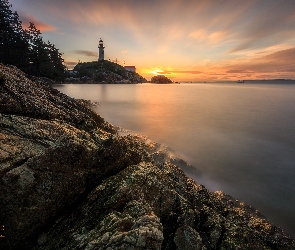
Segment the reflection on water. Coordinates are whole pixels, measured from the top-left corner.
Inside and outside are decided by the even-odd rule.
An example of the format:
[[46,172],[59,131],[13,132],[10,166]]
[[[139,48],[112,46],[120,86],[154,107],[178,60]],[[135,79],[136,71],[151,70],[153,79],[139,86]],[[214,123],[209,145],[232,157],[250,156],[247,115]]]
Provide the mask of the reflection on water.
[[73,97],[93,100],[100,103],[97,110],[105,119],[113,124],[148,136],[153,140],[169,146],[183,158],[197,168],[187,173],[197,181],[213,191],[222,190],[231,195],[250,204],[258,209],[276,224],[281,226],[295,238],[295,125],[295,106],[293,101],[295,94],[295,85],[261,84],[185,84],[167,85],[141,84],[139,85],[63,85],[56,87],[61,91]]

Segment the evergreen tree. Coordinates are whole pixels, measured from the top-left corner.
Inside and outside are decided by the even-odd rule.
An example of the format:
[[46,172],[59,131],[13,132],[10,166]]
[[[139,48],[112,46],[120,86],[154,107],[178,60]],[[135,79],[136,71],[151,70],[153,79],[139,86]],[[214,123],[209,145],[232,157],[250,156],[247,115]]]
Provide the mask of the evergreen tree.
[[15,12],[13,13],[10,8],[12,7],[7,0],[0,0],[0,63],[15,65],[30,75],[46,77],[56,80],[63,80],[65,71],[64,60],[62,59],[62,55],[54,45],[49,42],[45,43],[42,38],[40,30],[36,28],[35,24],[31,22],[27,30],[22,29],[22,23],[19,19],[19,15]]
[[50,62],[48,52],[46,51],[46,47],[41,36],[41,34],[40,30],[38,30],[33,22],[30,22],[29,28],[26,31],[29,43],[29,56],[30,64],[27,71],[29,74],[37,76],[44,76],[48,77],[47,70],[49,66]]
[[52,78],[57,79],[59,80],[64,78],[64,74],[65,70],[64,60],[62,57],[62,52],[61,54],[57,48],[56,48],[54,44],[51,44],[48,40],[47,47],[47,48],[50,60],[51,68],[51,72]]
[[7,0],[0,0],[0,62],[7,64],[11,64],[16,66],[24,70],[28,64],[28,42],[26,38],[26,34],[22,28],[22,24],[17,13],[18,12],[12,12],[10,8],[11,6]]

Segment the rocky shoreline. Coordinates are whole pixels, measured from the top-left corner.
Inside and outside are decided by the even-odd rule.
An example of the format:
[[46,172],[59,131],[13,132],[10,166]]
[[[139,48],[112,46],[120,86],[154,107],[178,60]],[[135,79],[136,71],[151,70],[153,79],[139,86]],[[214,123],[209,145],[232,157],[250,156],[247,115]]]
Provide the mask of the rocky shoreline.
[[71,98],[63,94],[40,81],[31,81],[17,67],[0,65],[0,219],[1,227],[0,249],[198,249],[202,250],[219,249],[295,249],[295,242],[279,228],[271,224],[255,209],[221,192],[211,192],[185,175],[179,167],[184,162],[179,159],[171,158],[157,143],[147,143],[137,136],[127,135],[120,135],[114,127],[89,108],[89,103]]
[[64,83],[77,84],[131,84],[144,83],[148,81],[136,72],[132,72],[127,70],[122,66],[116,63],[111,62],[106,60],[101,60],[103,61],[98,61],[79,63],[74,67],[71,74],[67,76]]

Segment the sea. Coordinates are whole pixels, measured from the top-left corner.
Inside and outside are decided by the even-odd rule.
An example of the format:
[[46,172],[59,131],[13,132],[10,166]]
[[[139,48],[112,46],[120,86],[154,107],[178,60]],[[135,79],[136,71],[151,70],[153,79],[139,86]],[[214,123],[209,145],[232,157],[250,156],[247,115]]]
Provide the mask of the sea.
[[85,99],[99,103],[94,109],[107,121],[117,126],[145,136],[172,149],[175,154],[193,166],[186,170],[186,174],[211,191],[221,190],[239,200],[245,202],[261,212],[271,222],[280,227],[295,239],[295,81],[247,81],[240,83],[229,82],[217,83],[145,84],[69,84],[53,85],[60,91],[72,97]]

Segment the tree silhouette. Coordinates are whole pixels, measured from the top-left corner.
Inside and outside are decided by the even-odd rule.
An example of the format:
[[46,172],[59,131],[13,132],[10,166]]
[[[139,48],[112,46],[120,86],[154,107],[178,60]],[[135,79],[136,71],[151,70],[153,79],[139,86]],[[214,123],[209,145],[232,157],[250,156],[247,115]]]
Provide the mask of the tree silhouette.
[[11,64],[16,66],[23,70],[25,69],[28,63],[28,42],[26,38],[26,34],[22,27],[22,23],[19,19],[17,12],[12,12],[8,0],[0,0],[0,62],[7,64]]
[[56,47],[48,41],[46,44],[43,40],[40,30],[38,30],[33,22],[31,22],[27,30],[22,29],[22,23],[19,19],[19,15],[15,11],[14,14],[11,10],[12,5],[10,5],[8,0],[0,0],[0,62],[17,66],[25,72],[31,75],[42,77],[47,77],[56,80],[63,80],[65,71],[64,61],[62,55]]

